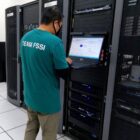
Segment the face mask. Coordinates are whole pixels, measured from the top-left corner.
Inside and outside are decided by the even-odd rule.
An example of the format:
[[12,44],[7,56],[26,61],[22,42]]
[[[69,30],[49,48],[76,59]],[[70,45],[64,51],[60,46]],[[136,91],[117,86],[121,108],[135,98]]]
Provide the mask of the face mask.
[[55,26],[53,21],[53,26],[55,33],[56,36],[60,36],[61,34],[60,35],[62,27],[62,25],[61,27],[58,23],[59,27],[59,29],[60,30],[56,31]]
[[59,29],[57,33],[56,34],[57,36],[61,36],[62,25],[61,27],[59,24]]

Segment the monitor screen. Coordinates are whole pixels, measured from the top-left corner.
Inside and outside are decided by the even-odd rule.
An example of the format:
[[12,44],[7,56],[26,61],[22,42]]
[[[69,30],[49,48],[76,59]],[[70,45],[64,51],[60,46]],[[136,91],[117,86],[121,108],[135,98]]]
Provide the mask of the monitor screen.
[[89,37],[73,37],[72,40],[70,49],[69,56],[74,57],[87,58],[94,59],[98,59],[100,58],[100,54],[102,47],[104,39],[104,37],[91,36]]

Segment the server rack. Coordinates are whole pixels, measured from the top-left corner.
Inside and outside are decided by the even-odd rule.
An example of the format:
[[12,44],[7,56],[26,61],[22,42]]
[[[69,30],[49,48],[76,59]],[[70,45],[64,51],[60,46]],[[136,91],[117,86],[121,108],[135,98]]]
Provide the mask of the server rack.
[[[68,7],[69,1],[61,0],[40,0],[39,3],[40,11],[39,9],[40,20],[41,22],[41,18],[43,14],[48,7],[55,7],[57,6],[62,13],[65,18],[63,18],[63,26],[61,31],[58,36],[59,37],[63,40],[65,52],[67,50],[66,47],[67,41],[66,43],[67,38],[67,34],[68,22]],[[60,80],[60,88],[61,104],[62,104],[61,109],[62,107],[61,112],[61,117],[59,125],[58,133],[62,133],[63,121],[64,112],[63,111],[64,95],[64,89],[65,81],[61,79]],[[65,10],[64,12],[64,8],[65,6]]]
[[81,140],[92,140],[90,139],[100,140],[102,139],[103,123],[105,103],[105,99],[107,87],[108,75],[110,56],[110,46],[112,43],[112,32],[114,20],[115,1],[111,0],[88,0],[84,1],[80,0],[72,0],[70,4],[70,12],[69,14],[70,24],[68,29],[67,48],[68,49],[70,45],[71,38],[73,35],[77,35],[92,34],[101,35],[101,34],[105,36],[105,44],[103,50],[104,54],[102,60],[98,66],[93,68],[77,69],[79,70],[72,69],[71,74],[67,82],[65,96],[65,106],[64,113],[65,111],[64,125],[63,129],[66,134],[74,135]]
[[114,96],[113,107],[109,139],[112,140],[138,140],[140,136],[139,132],[140,130],[140,113],[139,115],[140,109],[140,79],[139,81],[140,73],[140,50],[139,46],[140,40],[140,1],[136,0],[137,1],[125,0],[124,1],[122,19],[121,27],[121,31],[119,43],[118,57],[117,64],[116,76],[114,92]]
[[[32,30],[38,27],[39,25],[39,2],[37,1],[33,1],[35,2],[31,2],[20,6],[21,11],[20,26],[20,37],[21,39],[23,35]],[[21,97],[21,101],[24,107],[23,91],[24,87],[22,76],[21,63],[21,62],[20,60],[18,64],[19,69],[18,80],[19,93]]]
[[6,82],[6,71],[5,58],[5,42],[0,42],[0,82]]
[[21,64],[19,54],[19,45],[21,37],[27,32],[39,26],[39,5],[37,1],[20,6],[16,6],[6,9],[6,68],[7,68],[6,72],[7,76],[7,88],[8,100],[12,103],[17,106],[21,106],[23,102],[23,85],[21,68]]
[[17,64],[18,62],[19,43],[20,35],[20,7],[18,6],[13,6],[15,7],[11,7],[7,9],[6,10],[6,66],[7,88],[8,100],[12,103],[18,106],[20,106],[21,101],[21,97],[19,93],[18,80],[17,81],[19,74],[18,76],[19,70],[19,68]]

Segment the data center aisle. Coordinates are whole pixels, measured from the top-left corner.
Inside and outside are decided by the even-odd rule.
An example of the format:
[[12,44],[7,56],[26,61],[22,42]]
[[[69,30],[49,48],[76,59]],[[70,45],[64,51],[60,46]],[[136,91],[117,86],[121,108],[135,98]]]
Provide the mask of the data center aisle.
[[[7,101],[6,84],[7,83],[0,83],[0,140],[23,140],[25,130],[27,119],[26,111],[24,110],[25,109],[19,108],[13,105]],[[57,139],[60,140],[73,140],[63,135],[57,135]],[[38,135],[36,140],[42,140],[41,137],[41,130],[40,133]]]

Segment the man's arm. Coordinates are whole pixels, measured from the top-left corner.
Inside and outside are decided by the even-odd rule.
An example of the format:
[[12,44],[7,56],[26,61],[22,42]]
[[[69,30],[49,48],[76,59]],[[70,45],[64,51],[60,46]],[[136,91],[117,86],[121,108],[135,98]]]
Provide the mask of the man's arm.
[[68,69],[56,69],[56,76],[65,80],[66,80],[70,72],[70,68],[66,68]]
[[70,65],[72,64],[72,60],[70,58],[66,58],[67,64],[68,62],[69,67],[65,69],[56,69],[56,76],[65,80],[66,80],[70,73]]

